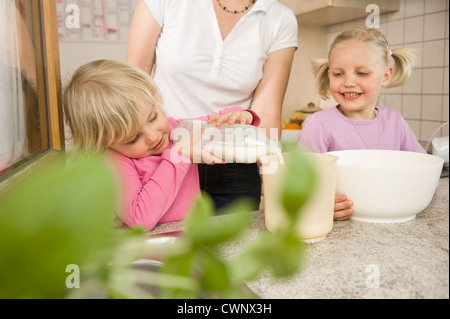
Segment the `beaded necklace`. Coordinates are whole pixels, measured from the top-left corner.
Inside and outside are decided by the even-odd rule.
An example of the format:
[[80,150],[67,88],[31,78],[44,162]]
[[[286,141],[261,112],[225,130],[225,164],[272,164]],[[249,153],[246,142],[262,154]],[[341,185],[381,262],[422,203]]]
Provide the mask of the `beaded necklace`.
[[[351,120],[354,128],[355,128],[358,134],[362,141],[365,145],[367,149],[371,149],[370,148],[361,134],[358,129],[353,120]],[[376,117],[378,129],[378,139],[376,149],[379,149],[380,137],[380,126],[378,116]]]
[[225,11],[229,13],[235,14],[239,14],[247,11],[257,0],[252,0],[251,3],[246,6],[245,7],[244,9],[240,10],[231,10],[227,8],[227,7],[222,4],[220,0],[217,0],[219,6]]
[[[377,121],[377,133],[378,135],[377,140],[377,144],[376,149],[379,149],[380,139],[380,125],[378,115],[378,113],[375,109],[374,114],[375,112],[375,117]],[[360,138],[368,150],[370,148],[360,132],[355,123],[352,119],[350,119],[352,124]],[[338,110],[345,116],[346,116],[340,106],[338,106]]]

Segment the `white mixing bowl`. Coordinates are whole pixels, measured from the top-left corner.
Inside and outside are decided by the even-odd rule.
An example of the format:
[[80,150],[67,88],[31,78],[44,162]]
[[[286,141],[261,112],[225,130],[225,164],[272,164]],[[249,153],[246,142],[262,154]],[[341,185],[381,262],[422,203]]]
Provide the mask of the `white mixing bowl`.
[[404,222],[414,219],[416,215],[427,207],[430,203],[437,187],[444,162],[442,158],[432,155],[405,151],[383,150],[346,150],[328,153],[338,157],[336,194],[346,194],[354,203],[354,212],[351,219],[367,222],[382,223],[395,223]]

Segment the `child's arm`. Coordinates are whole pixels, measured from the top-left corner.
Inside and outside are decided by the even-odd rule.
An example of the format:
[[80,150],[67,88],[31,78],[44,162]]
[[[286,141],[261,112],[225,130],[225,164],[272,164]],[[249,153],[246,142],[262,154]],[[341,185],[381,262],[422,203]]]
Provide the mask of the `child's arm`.
[[426,150],[422,147],[413,131],[412,130],[405,120],[401,116],[401,123],[403,127],[402,141],[401,150],[416,152],[421,153],[426,153]]
[[[156,225],[167,212],[179,195],[181,186],[184,179],[190,177],[192,162],[177,151],[167,147],[162,153],[160,162],[149,162],[149,166],[157,167],[153,171],[145,184],[142,184],[140,174],[134,162],[130,159],[114,153],[113,158],[118,171],[122,187],[121,192],[123,196],[122,208],[119,217],[129,226],[142,225],[148,230],[153,229]],[[180,211],[178,216],[180,220],[184,217],[184,213],[188,210],[190,203],[186,203],[186,209]],[[180,198],[177,200],[187,200],[187,198]]]

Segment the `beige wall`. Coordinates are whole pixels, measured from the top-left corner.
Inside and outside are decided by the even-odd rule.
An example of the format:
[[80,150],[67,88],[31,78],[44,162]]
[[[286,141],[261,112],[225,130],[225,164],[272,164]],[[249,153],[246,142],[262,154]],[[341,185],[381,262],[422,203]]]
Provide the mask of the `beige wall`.
[[125,61],[126,51],[126,42],[74,42],[60,41],[59,45],[60,51],[61,75],[63,83],[69,80],[73,72],[80,66],[88,62],[100,59],[107,59]]
[[299,47],[295,55],[291,72],[290,79],[283,106],[282,117],[287,123],[290,115],[297,110],[306,107],[309,102],[313,102],[319,105],[319,97],[316,91],[314,83],[314,77],[311,68],[311,60],[317,58],[327,57],[327,35],[325,26],[308,26],[299,24]]

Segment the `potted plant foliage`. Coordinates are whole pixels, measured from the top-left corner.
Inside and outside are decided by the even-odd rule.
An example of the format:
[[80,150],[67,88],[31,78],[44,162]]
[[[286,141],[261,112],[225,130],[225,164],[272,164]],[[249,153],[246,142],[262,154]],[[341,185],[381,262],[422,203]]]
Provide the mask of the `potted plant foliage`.
[[[233,260],[224,261],[219,254],[220,245],[236,238],[246,229],[251,217],[248,204],[244,200],[228,207],[226,216],[220,216],[220,223],[213,217],[213,206],[210,198],[204,195],[194,204],[185,221],[184,237],[169,247],[157,244],[147,245],[148,234],[141,227],[118,229],[114,227],[114,212],[117,207],[118,190],[114,176],[109,166],[102,158],[91,156],[68,162],[65,156],[61,156],[18,183],[0,195],[0,298],[251,298],[258,297],[245,289],[245,282],[254,279],[263,269],[271,269],[274,275],[280,277],[291,275],[299,270],[303,244],[296,238],[292,229],[288,227],[275,233],[264,232]],[[297,217],[297,212],[308,196],[315,177],[310,164],[299,151],[293,151],[297,158],[286,176],[281,200],[294,225]],[[139,269],[134,262],[142,257],[160,254],[164,251],[164,260],[155,268]]]

